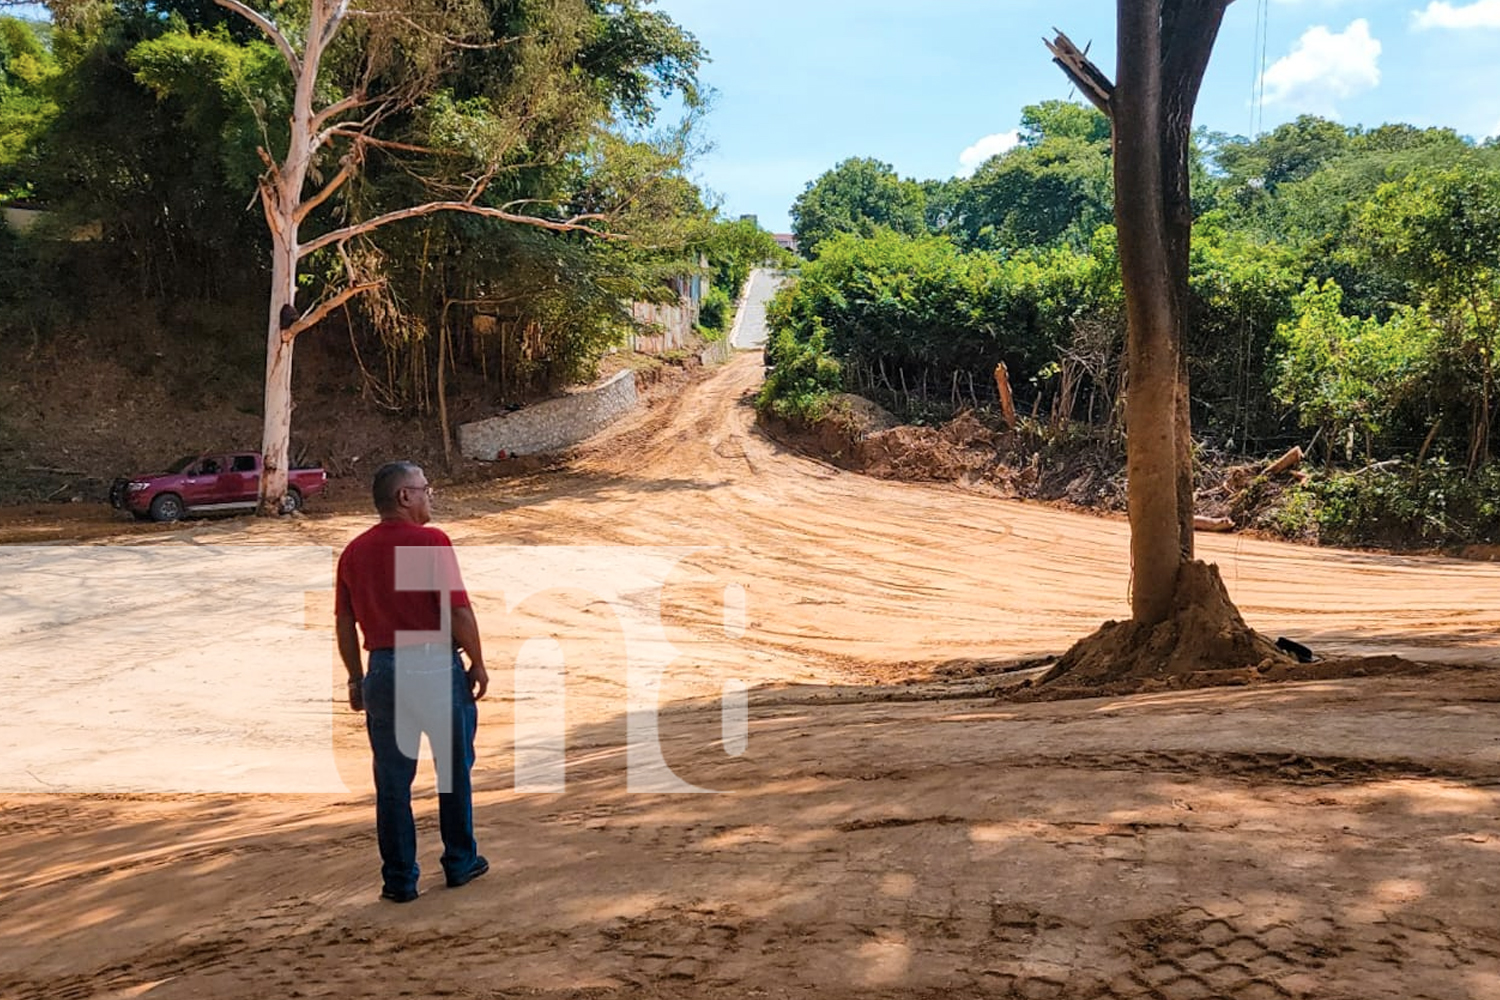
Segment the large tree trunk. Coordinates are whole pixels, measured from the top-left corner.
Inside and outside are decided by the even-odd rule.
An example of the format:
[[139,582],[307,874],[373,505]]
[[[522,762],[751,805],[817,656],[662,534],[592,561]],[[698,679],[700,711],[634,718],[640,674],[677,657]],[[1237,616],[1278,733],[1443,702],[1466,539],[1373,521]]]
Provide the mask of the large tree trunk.
[[273,515],[280,512],[288,483],[291,408],[291,380],[294,339],[288,336],[288,316],[295,316],[295,279],[297,270],[295,237],[289,246],[283,232],[274,232],[273,268],[264,388],[262,445],[263,465],[260,483],[260,514]]
[[1291,660],[1244,623],[1229,598],[1216,567],[1193,560],[1192,450],[1186,358],[1182,348],[1187,314],[1189,249],[1192,219],[1188,165],[1191,112],[1228,0],[1118,0],[1119,83],[1111,84],[1064,35],[1049,45],[1057,61],[1089,98],[1110,115],[1113,125],[1116,222],[1128,324],[1126,397],[1128,498],[1131,529],[1132,621],[1109,623],[1074,646],[1042,680],[1095,687],[1125,681],[1184,682],[1205,671],[1258,668]]
[[1137,622],[1156,624],[1170,616],[1180,562],[1178,475],[1178,404],[1180,324],[1168,261],[1167,220],[1161,206],[1164,183],[1161,120],[1161,38],[1152,3],[1120,0],[1118,17],[1119,77],[1112,99],[1116,220],[1128,326],[1127,360],[1128,386],[1126,399],[1128,508],[1131,528],[1132,616]]
[[322,0],[315,0],[304,56],[296,82],[288,150],[283,162],[261,181],[261,199],[273,243],[272,283],[270,292],[262,442],[263,468],[260,483],[259,514],[278,515],[284,508],[290,465],[290,430],[293,405],[291,391],[292,359],[299,314],[295,304],[299,261],[302,253],[298,237],[304,187],[314,147],[315,120],[313,103],[327,17]]
[[1127,466],[1132,568],[1132,617],[1141,624],[1158,624],[1171,616],[1179,567],[1193,558],[1193,495],[1190,421],[1186,363],[1182,350],[1188,292],[1188,255],[1192,220],[1188,168],[1188,145],[1192,109],[1227,0],[1117,0],[1119,75],[1109,102],[1114,138],[1115,209],[1128,325]]

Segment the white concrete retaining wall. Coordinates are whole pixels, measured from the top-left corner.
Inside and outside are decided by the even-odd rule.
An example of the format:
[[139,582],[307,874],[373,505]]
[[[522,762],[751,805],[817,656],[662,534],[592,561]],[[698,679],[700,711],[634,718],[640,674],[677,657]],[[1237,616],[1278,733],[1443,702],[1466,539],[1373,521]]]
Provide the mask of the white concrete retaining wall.
[[458,430],[459,449],[466,457],[483,460],[494,460],[502,450],[511,455],[528,455],[562,450],[592,436],[635,407],[638,399],[634,372],[623,371],[597,387],[574,391],[563,397],[534,404],[517,411],[460,426]]

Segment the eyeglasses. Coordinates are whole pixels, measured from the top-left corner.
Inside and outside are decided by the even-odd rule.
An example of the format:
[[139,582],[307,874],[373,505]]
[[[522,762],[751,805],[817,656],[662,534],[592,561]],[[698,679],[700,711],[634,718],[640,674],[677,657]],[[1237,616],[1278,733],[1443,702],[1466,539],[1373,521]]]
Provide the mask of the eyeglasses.
[[434,494],[434,490],[430,484],[423,484],[418,486],[412,486],[400,487],[404,491],[421,491],[430,499]]

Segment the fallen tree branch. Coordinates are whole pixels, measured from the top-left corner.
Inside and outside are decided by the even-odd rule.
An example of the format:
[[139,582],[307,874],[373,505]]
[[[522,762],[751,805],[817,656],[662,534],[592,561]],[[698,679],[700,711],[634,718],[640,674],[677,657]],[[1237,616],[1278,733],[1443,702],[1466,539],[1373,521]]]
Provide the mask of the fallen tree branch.
[[1269,464],[1260,474],[1267,476],[1273,476],[1283,472],[1300,463],[1303,458],[1303,452],[1300,446],[1293,446],[1277,459]]

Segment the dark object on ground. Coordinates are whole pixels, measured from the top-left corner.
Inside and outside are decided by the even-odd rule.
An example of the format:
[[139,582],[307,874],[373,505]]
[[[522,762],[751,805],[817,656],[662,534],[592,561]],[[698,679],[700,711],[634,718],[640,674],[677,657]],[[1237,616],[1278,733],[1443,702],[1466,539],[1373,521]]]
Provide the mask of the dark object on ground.
[[1292,655],[1301,663],[1308,663],[1315,662],[1318,658],[1309,647],[1285,637],[1280,637],[1274,642],[1277,648]]
[[384,888],[381,893],[381,899],[397,903],[405,903],[410,902],[418,898],[419,893],[415,890],[395,890],[388,888]]

